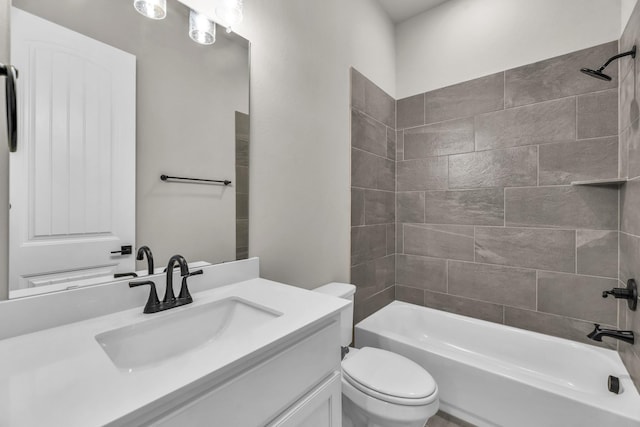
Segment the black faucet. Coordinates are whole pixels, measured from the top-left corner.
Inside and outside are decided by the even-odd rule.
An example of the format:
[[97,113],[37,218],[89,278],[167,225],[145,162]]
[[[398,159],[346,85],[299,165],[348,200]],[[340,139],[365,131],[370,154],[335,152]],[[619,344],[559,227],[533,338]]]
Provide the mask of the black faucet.
[[633,331],[627,330],[623,330],[601,329],[599,324],[594,324],[595,328],[592,332],[587,335],[588,338],[598,342],[602,342],[602,337],[610,337],[626,342],[630,344],[634,344],[634,335]]
[[184,278],[189,276],[189,271],[188,264],[186,260],[183,256],[179,255],[175,255],[171,257],[165,270],[166,272],[166,289],[164,298],[162,302],[165,304],[176,304],[176,298],[173,289],[173,277],[174,267],[177,262],[180,268],[180,275]]
[[[150,294],[143,313],[154,313],[189,304],[194,301],[189,292],[187,284],[187,278],[196,275],[204,274],[202,270],[198,270],[190,273],[187,262],[181,255],[173,255],[169,261],[166,270],[166,286],[165,295],[162,301],[158,300],[155,283],[151,281],[137,282],[130,282],[129,286],[133,288],[138,286],[149,285],[151,288]],[[179,296],[176,299],[173,289],[173,277],[174,267],[177,263],[180,268],[180,273],[182,277],[182,283]]]
[[146,255],[147,261],[148,275],[153,275],[154,273],[154,262],[152,253],[149,247],[147,246],[143,246],[138,249],[136,260],[137,259],[138,261],[142,261]]

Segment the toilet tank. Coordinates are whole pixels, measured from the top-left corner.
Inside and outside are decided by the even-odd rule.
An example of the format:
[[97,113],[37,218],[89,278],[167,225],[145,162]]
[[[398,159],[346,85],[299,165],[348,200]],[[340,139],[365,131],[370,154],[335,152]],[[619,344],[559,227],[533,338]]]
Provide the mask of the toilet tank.
[[356,287],[351,284],[333,282],[315,289],[313,291],[345,299],[352,301],[351,304],[343,308],[340,315],[341,345],[346,347],[351,344],[353,336],[353,303]]

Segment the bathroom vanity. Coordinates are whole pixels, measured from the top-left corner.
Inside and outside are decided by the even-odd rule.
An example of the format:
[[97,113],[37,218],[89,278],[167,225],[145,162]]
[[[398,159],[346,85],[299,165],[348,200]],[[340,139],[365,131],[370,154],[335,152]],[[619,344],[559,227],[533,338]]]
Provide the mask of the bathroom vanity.
[[[194,426],[203,425],[236,426],[340,426],[341,415],[340,353],[339,312],[348,301],[308,291],[257,277],[257,259],[202,268],[205,274],[191,279],[194,304],[154,314],[142,314],[145,292],[111,284],[77,290],[89,305],[94,304],[96,292],[131,292],[138,298],[138,306],[105,315],[56,326],[56,315],[51,320],[50,327],[34,326],[36,330],[0,341],[0,386],[5,398],[0,400],[0,425],[15,426],[51,425],[78,426]],[[243,281],[224,284],[220,278],[233,270],[247,271]],[[36,297],[27,303],[46,309],[48,303],[56,303],[54,294]],[[16,309],[10,306],[28,302],[17,300],[0,303],[3,309]],[[163,290],[162,275],[149,276]],[[81,299],[76,295],[68,304]]]

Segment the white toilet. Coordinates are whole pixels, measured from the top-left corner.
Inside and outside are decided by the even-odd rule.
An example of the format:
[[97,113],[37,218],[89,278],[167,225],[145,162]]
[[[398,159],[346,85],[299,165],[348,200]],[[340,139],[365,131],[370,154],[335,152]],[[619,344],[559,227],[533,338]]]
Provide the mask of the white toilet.
[[[343,427],[423,427],[429,418],[437,412],[439,405],[437,385],[431,375],[418,364],[400,355],[381,349],[367,347],[360,349],[350,348],[342,363],[342,383]],[[342,283],[332,283],[315,289],[315,291],[353,301],[356,286]],[[341,312],[341,338],[343,346],[349,346],[352,340],[353,314],[353,304]]]

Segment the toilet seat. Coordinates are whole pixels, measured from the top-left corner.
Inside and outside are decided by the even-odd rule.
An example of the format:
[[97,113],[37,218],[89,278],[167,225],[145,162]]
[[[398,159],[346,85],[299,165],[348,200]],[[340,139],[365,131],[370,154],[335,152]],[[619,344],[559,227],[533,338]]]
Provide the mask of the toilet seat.
[[349,354],[342,363],[343,379],[353,387],[370,397],[389,403],[405,406],[420,406],[427,405],[437,400],[437,386],[432,376],[418,364],[400,355],[380,349],[366,347]]

